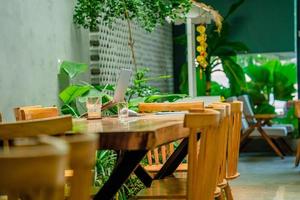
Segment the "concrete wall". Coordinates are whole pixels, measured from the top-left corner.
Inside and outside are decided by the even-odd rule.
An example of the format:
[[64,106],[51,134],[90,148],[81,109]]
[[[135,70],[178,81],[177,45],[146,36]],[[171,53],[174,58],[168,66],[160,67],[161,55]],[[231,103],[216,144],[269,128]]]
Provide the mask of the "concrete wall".
[[2,112],[6,121],[11,121],[13,117],[12,109],[17,106],[40,104],[44,106],[58,104],[58,83],[57,79],[58,65],[58,59],[63,60],[72,60],[82,62],[89,63],[89,37],[87,31],[77,29],[73,24],[72,19],[73,11],[75,0],[48,0],[44,1],[38,0],[8,0],[1,1],[0,10],[0,112]]

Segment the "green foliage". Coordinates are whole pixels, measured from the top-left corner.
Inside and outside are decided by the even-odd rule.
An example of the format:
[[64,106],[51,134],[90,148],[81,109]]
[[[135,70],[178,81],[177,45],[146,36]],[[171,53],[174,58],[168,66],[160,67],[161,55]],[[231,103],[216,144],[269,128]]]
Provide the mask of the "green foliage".
[[184,94],[155,94],[157,95],[152,95],[146,98],[145,101],[146,103],[159,102],[173,102],[186,97],[188,96]]
[[128,19],[135,20],[142,27],[147,31],[151,31],[155,28],[157,24],[161,24],[164,23],[167,17],[173,20],[181,17],[190,10],[191,6],[191,1],[189,0],[146,0],[110,0],[106,1],[102,0],[78,0],[74,10],[74,14],[73,18],[75,23],[85,28],[94,29],[96,28],[98,24],[102,21],[108,24],[112,24],[118,19]]
[[128,92],[127,90],[128,101],[130,101],[132,97],[146,97],[159,93],[159,89],[155,87],[153,87],[149,85],[149,81],[157,81],[159,80],[171,78],[171,76],[162,76],[151,78],[146,77],[146,74],[151,70],[148,68],[140,68],[142,69],[138,69],[138,70],[134,77],[133,84],[133,85],[129,87]]
[[282,64],[279,60],[275,60],[271,60],[263,64],[259,65],[254,64],[254,62],[250,62],[249,66],[245,67],[244,70],[245,74],[252,80],[249,82],[247,82],[247,87],[246,92],[251,98],[255,109],[255,113],[275,113],[275,107],[269,104],[270,99],[270,95],[273,94],[275,100],[279,100],[284,101],[292,100],[296,91],[295,86],[297,82],[296,71],[296,64]]
[[[209,64],[205,72],[206,81],[211,81],[211,75],[215,70],[216,66],[217,66],[221,63],[223,66],[223,70],[229,80],[231,92],[231,95],[239,95],[242,93],[245,86],[245,79],[244,79],[241,66],[236,63],[235,56],[238,54],[247,52],[248,50],[247,46],[243,43],[238,41],[230,41],[229,38],[232,28],[227,19],[244,3],[244,0],[238,0],[236,3],[232,4],[224,18],[222,29],[220,33],[216,32],[216,24],[208,25],[206,33],[207,33],[207,41],[208,47],[207,51],[208,55],[207,60]],[[205,90],[201,92],[205,95]]]
[[230,88],[227,88],[221,85],[216,82],[212,81],[211,84],[211,95],[214,96],[220,96],[225,98],[225,99],[229,97],[230,97],[231,93]]
[[62,100],[64,104],[70,104],[70,103],[75,101],[77,98],[82,96],[88,92],[89,92],[92,87],[93,86],[87,85],[72,85],[70,86],[64,90],[59,94],[60,99]]
[[171,76],[166,76],[164,75],[156,77],[149,78],[146,74],[150,72],[149,68],[141,68],[136,73],[133,81],[133,85],[129,87],[126,94],[130,109],[137,111],[138,111],[138,104],[142,102],[148,102],[146,103],[155,102],[166,102],[164,101],[172,102],[182,98],[186,97],[186,95],[176,94],[165,94],[161,93],[159,89],[150,85],[149,82],[152,81],[157,81],[171,78]]
[[88,67],[88,65],[87,64],[71,62],[69,61],[63,61],[61,64],[60,69],[60,73],[65,73],[72,79],[78,75],[87,71]]
[[189,93],[188,88],[188,68],[187,63],[184,63],[181,67],[180,73],[179,76],[179,80],[180,84],[179,87],[179,91],[183,94],[187,94]]
[[230,89],[230,96],[237,96],[241,95],[244,91],[246,86],[245,78],[243,70],[240,65],[238,65],[232,57],[221,57],[222,62],[223,70],[227,77],[229,81]]

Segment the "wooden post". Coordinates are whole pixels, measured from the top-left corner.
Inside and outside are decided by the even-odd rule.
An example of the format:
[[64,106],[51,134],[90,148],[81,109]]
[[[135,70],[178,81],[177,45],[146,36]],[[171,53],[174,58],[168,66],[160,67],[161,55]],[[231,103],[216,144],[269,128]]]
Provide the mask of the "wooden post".
[[188,78],[189,90],[189,94],[192,98],[193,97],[197,96],[196,80],[196,73],[194,60],[195,58],[195,26],[192,22],[192,20],[191,18],[187,18],[186,26],[187,38],[187,49],[188,53],[187,57],[188,63]]

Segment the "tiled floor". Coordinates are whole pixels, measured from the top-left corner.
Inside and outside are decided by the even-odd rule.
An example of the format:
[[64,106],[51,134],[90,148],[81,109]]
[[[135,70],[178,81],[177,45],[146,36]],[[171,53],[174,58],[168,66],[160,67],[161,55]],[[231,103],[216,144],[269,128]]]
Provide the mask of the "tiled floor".
[[283,161],[279,157],[271,156],[247,155],[242,155],[240,159],[239,167],[239,171],[241,175],[238,179],[231,182],[231,186],[233,191],[234,199],[237,200],[300,200],[300,167],[296,168],[294,166],[294,157],[286,157]]

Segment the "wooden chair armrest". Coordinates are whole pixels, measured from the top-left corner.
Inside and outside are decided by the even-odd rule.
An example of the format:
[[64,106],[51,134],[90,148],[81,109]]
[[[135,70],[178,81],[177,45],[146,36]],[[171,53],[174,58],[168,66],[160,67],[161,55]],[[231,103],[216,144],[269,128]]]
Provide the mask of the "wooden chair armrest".
[[258,114],[254,115],[254,118],[259,119],[272,119],[276,117],[278,115],[274,114]]

